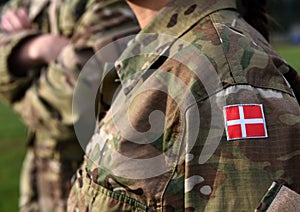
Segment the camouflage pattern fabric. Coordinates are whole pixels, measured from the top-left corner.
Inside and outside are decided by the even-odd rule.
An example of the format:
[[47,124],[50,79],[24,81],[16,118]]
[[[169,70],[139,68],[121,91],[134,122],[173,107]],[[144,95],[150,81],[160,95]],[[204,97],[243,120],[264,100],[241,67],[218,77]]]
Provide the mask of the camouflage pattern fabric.
[[286,187],[275,182],[274,182],[268,190],[262,200],[259,206],[255,211],[260,212],[266,211],[270,212],[283,211],[295,212],[299,210],[300,204],[300,195]]
[[[296,192],[300,193],[300,109],[294,94],[281,72],[289,67],[261,35],[244,21],[236,10],[235,0],[174,0],[159,13],[150,24],[143,29],[124,52],[116,65],[123,88],[105,117],[97,125],[97,129],[87,147],[85,161],[77,173],[77,178],[70,194],[68,202],[68,211],[254,211],[273,181],[280,182]],[[259,103],[263,108],[267,134],[264,138],[257,136],[231,140],[227,139],[224,113],[224,107],[232,105],[246,106]]]
[[[131,11],[123,1],[115,0],[102,1],[68,0],[60,1],[44,0],[18,1],[12,0],[5,6],[3,12],[10,8],[17,8],[22,6],[28,9],[30,18],[33,22],[33,29],[22,31],[18,33],[10,33],[1,32],[0,37],[1,50],[0,55],[0,93],[1,99],[11,106],[20,116],[29,129],[30,133],[28,144],[28,152],[24,161],[21,179],[21,188],[20,211],[66,211],[66,201],[71,185],[71,179],[83,158],[83,151],[75,135],[73,127],[72,104],[73,91],[77,77],[86,61],[99,49],[109,42],[121,36],[132,33],[138,30],[136,21]],[[15,61],[10,61],[10,55],[19,44],[29,37],[36,36],[46,33],[52,33],[66,36],[72,41],[65,47],[55,61],[39,70],[27,70],[27,76],[21,77],[14,76],[10,70],[10,63]]]

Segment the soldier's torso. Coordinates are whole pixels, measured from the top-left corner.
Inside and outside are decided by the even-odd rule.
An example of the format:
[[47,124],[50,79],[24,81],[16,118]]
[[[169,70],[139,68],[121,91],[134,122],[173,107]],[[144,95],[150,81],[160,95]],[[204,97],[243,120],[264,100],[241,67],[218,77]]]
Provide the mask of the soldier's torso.
[[[75,187],[77,192],[78,206],[84,207],[91,203],[93,209],[100,209],[108,211],[154,211],[182,211],[186,210],[205,211],[253,211],[258,205],[263,196],[274,180],[284,183],[296,192],[300,192],[299,170],[300,150],[299,136],[300,122],[300,110],[292,91],[280,72],[287,66],[261,36],[242,20],[236,12],[231,10],[222,10],[209,15],[193,26],[178,40],[166,39],[173,44],[164,44],[158,41],[160,36],[149,35],[142,41],[152,41],[141,47],[141,43],[133,43],[129,55],[143,53],[141,49],[151,46],[154,42],[153,52],[161,54],[160,59],[153,60],[151,56],[125,60],[121,64],[120,74],[125,94],[124,98],[117,99],[108,114],[100,124],[87,149],[88,160],[84,166],[87,172],[79,173]],[[184,15],[188,15],[193,12],[193,5],[187,6]],[[167,20],[168,26],[174,24],[175,15],[167,14],[172,17],[173,22]],[[151,112],[161,110],[165,115],[155,114]],[[161,52],[167,45],[169,50]]]

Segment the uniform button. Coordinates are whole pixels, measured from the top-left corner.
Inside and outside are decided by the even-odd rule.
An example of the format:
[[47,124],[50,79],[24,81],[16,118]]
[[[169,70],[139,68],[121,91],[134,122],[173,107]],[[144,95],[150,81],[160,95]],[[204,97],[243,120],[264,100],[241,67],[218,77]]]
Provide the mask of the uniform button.
[[115,63],[115,67],[117,71],[120,71],[121,70],[123,66],[123,62],[121,61],[116,61]]

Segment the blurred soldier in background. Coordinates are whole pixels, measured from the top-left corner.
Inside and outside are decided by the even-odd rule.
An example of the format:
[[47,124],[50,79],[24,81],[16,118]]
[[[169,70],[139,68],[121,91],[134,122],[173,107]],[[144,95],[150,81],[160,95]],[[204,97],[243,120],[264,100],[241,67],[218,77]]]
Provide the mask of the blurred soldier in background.
[[128,34],[135,33],[138,29],[135,19],[130,10],[124,2],[117,0],[98,1],[91,0],[12,0],[2,9],[0,43],[0,93],[1,99],[12,107],[20,116],[30,130],[27,146],[27,154],[24,162],[21,177],[20,211],[66,211],[66,198],[67,198],[71,182],[71,178],[83,158],[83,151],[76,138],[73,127],[72,106],[72,96],[78,75],[85,62],[100,48],[114,39]]

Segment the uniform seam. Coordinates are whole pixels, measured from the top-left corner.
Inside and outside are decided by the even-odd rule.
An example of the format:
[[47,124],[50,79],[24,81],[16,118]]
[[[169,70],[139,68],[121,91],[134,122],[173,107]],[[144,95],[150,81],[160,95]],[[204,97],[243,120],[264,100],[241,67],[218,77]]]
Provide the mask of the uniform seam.
[[[188,106],[187,107],[186,111],[187,111],[192,107],[197,104],[206,100],[213,96],[214,96],[223,91],[226,90],[231,87],[237,86],[241,86],[246,85],[244,86],[249,86],[255,89],[259,89],[270,90],[282,93],[287,94],[293,98],[296,98],[292,94],[286,91],[278,89],[263,87],[259,86],[255,86],[248,83],[235,83],[237,84],[232,84],[229,86],[220,90],[217,90],[213,93],[209,95],[207,95],[203,98],[197,100],[193,103]],[[225,99],[225,96],[224,97]]]
[[225,52],[224,45],[224,44],[221,37],[219,30],[217,29],[216,22],[217,22],[215,18],[214,17],[214,13],[213,13],[209,15],[210,21],[211,21],[217,35],[220,41],[222,50],[223,52],[224,57],[227,63],[226,63],[228,67],[232,80],[233,78],[234,83],[238,83],[237,82],[234,77],[232,70],[232,66],[233,67]]
[[[187,120],[187,113],[190,108],[197,104],[197,100],[195,103],[188,105],[184,111],[183,110],[182,120],[184,120],[180,123],[185,125],[181,128],[183,129],[182,136],[180,143],[180,147],[178,149],[178,156],[176,160],[174,168],[172,169],[172,173],[169,179],[164,188],[164,191],[162,192],[161,201],[161,211],[163,212],[165,211],[164,208],[163,200],[166,193],[167,188],[169,187],[170,183],[172,180],[176,172],[177,167],[180,159],[182,155],[181,154],[183,151],[184,153],[184,143],[185,145],[184,139],[186,134]],[[183,184],[184,186],[184,181]]]

